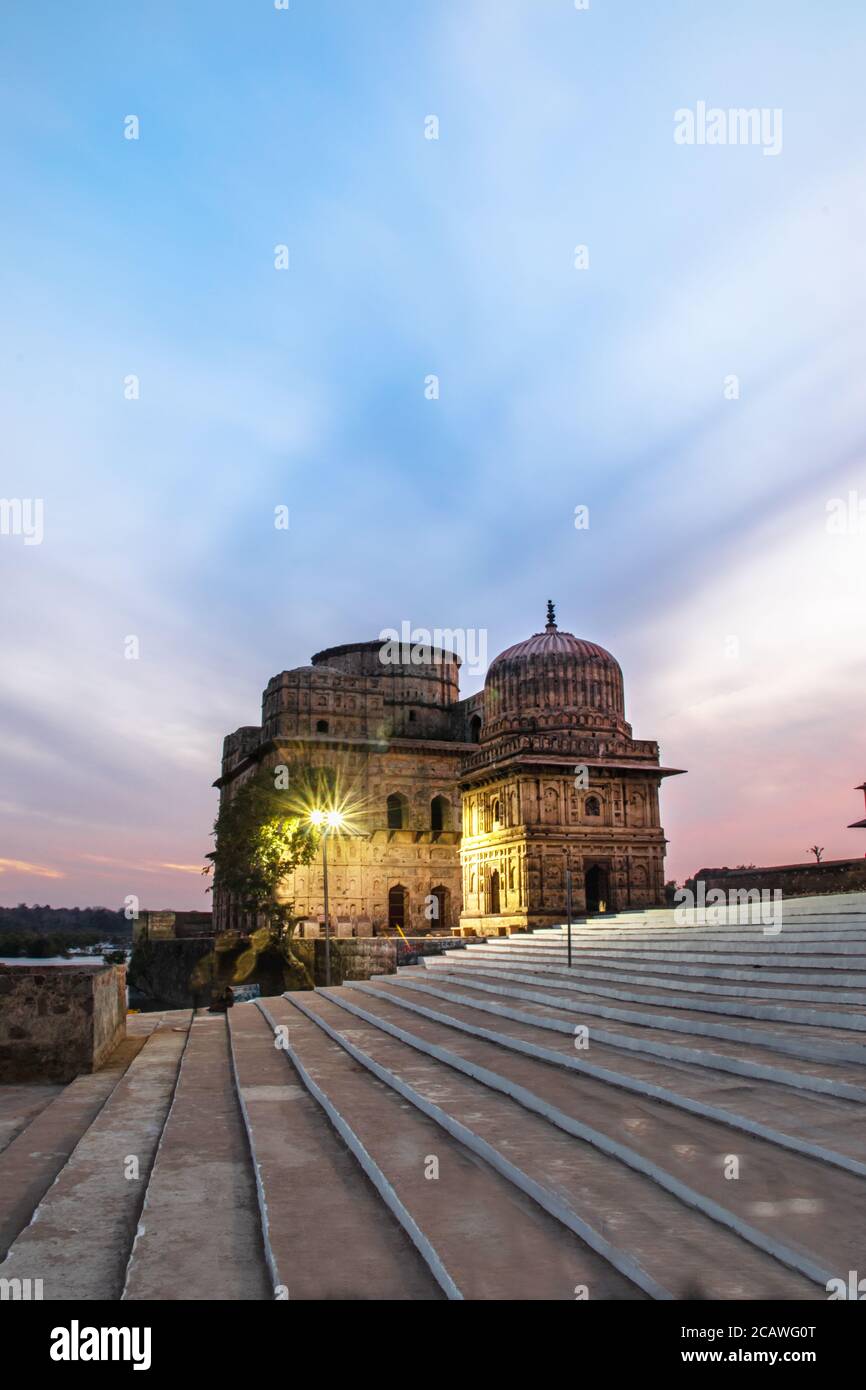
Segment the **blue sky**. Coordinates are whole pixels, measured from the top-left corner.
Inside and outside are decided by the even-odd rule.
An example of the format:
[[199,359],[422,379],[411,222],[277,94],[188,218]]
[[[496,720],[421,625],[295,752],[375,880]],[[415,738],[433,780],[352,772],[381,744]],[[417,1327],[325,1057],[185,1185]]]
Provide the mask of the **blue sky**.
[[[2,496],[44,498],[44,543],[2,535],[0,901],[199,905],[222,734],[256,719],[266,679],[323,647],[400,625],[486,630],[489,656],[541,626],[547,597],[556,598],[561,626],[609,646],[624,667],[628,712],[638,736],[659,738],[665,762],[690,769],[664,792],[671,870],[678,878],[706,863],[798,861],[815,840],[839,857],[866,849],[845,824],[861,813],[853,785],[864,778],[864,531],[828,534],[827,504],[852,492],[864,499],[865,10],[853,1],[703,4],[551,0],[294,0],[286,13],[267,2],[6,5],[0,131],[5,176],[0,275],[5,312]],[[673,112],[697,104],[782,109],[783,149],[676,145]],[[278,504],[291,508],[288,533],[272,526]],[[290,269],[274,270],[275,245],[289,246]],[[589,530],[574,529],[575,506],[590,507]],[[127,635],[139,637],[140,660],[123,659]],[[140,378],[140,400],[123,398],[128,374]],[[574,269],[574,246],[589,247],[589,269]],[[140,118],[140,139],[123,138],[128,114]],[[440,377],[439,400],[424,398],[428,373]],[[423,138],[428,115],[439,117],[439,140]]]

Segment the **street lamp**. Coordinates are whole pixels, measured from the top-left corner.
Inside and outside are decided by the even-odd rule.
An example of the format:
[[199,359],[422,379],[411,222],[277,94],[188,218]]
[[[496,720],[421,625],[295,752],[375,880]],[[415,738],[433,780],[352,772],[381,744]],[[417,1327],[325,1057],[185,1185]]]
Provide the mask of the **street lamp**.
[[309,815],[311,823],[322,830],[324,910],[325,918],[325,977],[326,987],[330,987],[330,926],[328,880],[327,845],[328,832],[343,828],[345,818],[340,811],[315,809]]

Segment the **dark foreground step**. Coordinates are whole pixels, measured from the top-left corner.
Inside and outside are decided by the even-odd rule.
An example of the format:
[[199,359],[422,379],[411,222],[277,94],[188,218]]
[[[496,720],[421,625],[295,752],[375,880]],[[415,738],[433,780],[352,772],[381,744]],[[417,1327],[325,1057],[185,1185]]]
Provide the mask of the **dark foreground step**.
[[723,1121],[685,1113],[649,1096],[640,1099],[595,1078],[560,1069],[406,1011],[395,988],[384,980],[367,985],[356,984],[330,991],[327,996],[343,1008],[357,1013],[442,1058],[448,1057],[467,1074],[494,1085],[555,1124],[563,1117],[577,1129],[588,1124],[614,1147],[630,1151],[670,1190],[687,1186],[702,1210],[752,1239],[763,1239],[767,1249],[782,1245],[803,1258],[803,1267],[833,1272],[856,1267],[866,1223],[866,1180],[813,1158],[783,1150],[765,1140],[732,1131]]
[[[478,1080],[459,1075],[446,1062],[423,1055],[370,1022],[348,1017],[332,998],[318,992],[293,996],[294,1005],[313,1018],[359,1062],[405,1099],[505,1175],[570,1230],[589,1233],[584,1238],[609,1241],[606,1257],[654,1297],[683,1298],[699,1287],[707,1298],[765,1297],[804,1299],[816,1297],[814,1283],[659,1187],[655,1181],[600,1150],[597,1144],[569,1134]],[[712,1265],[708,1268],[707,1251],[712,1249]]]
[[593,1298],[626,1299],[643,1296],[633,1277],[641,1274],[628,1258],[621,1261],[630,1271],[625,1275],[453,1136],[354,1059],[319,1026],[321,1014],[342,1017],[334,1004],[315,993],[263,1001],[262,1010],[276,1026],[287,1029],[287,1054],[380,1193],[409,1234],[449,1298],[573,1300],[578,1289],[588,1288]]
[[123,1297],[132,1300],[252,1300],[273,1297],[264,1257],[253,1171],[232,1072],[225,1015],[202,1013],[195,1016],[179,1072],[176,1089],[154,1160],[128,1266]]
[[45,1300],[114,1300],[120,1297],[127,1262],[153,1158],[172,1097],[189,1023],[160,1027],[151,1034],[112,1091],[36,1208],[31,1224],[21,1231],[0,1268],[0,1278],[42,1279]]
[[[251,1004],[236,1006],[229,1015],[231,1043],[237,1087],[254,1163],[265,1251],[270,1271],[271,1296],[296,1300],[441,1300],[444,1294],[409,1237],[383,1201],[308,1089],[259,1008]],[[293,1022],[291,1033],[296,1044],[302,1041]]]

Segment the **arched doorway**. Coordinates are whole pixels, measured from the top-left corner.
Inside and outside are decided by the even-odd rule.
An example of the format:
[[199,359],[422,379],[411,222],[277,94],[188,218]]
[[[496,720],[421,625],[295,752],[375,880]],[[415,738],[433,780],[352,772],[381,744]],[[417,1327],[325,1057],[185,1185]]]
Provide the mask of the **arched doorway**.
[[389,930],[395,930],[399,928],[405,932],[406,926],[407,892],[404,885],[396,885],[389,888],[388,901],[388,922]]
[[451,829],[450,818],[451,806],[447,798],[442,795],[438,795],[431,800],[431,828],[435,833]]
[[500,914],[500,878],[498,870],[494,870],[490,875],[489,886],[489,901],[488,912],[491,914]]
[[431,921],[431,928],[442,930],[447,930],[449,926],[448,913],[448,889],[443,885],[432,887],[430,896],[436,900],[437,913],[435,918]]
[[482,721],[481,716],[476,714],[472,716],[469,722],[469,741],[473,743],[479,742],[482,725]]
[[594,865],[586,871],[585,880],[586,913],[597,913],[602,903],[608,904],[608,877],[607,870],[599,865]]

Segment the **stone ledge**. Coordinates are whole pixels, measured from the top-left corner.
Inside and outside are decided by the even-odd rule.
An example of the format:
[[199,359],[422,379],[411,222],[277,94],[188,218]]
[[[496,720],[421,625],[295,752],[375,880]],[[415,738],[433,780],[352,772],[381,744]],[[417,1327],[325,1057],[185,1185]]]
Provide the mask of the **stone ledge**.
[[126,967],[90,964],[50,965],[9,965],[0,965],[0,1083],[40,1080],[67,1083],[81,1073],[97,1071],[126,1034]]

